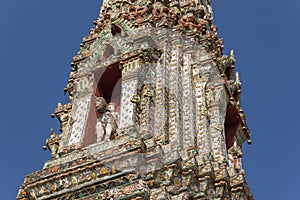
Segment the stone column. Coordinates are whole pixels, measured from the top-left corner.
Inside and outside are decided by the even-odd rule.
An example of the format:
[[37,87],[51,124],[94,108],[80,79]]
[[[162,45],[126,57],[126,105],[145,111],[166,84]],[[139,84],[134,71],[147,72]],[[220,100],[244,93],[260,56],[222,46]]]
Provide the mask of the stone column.
[[175,150],[181,150],[182,148],[182,127],[181,123],[182,121],[182,117],[181,108],[182,104],[181,99],[182,101],[182,96],[181,91],[182,93],[181,82],[182,60],[182,51],[179,44],[180,40],[178,39],[177,41],[172,44],[174,45],[172,48],[171,54],[170,73],[169,78],[170,76],[169,95],[169,132],[171,145],[172,147],[171,148]]
[[191,65],[192,55],[190,54],[184,54],[183,57],[182,79],[183,94],[182,97],[182,105],[183,109],[182,110],[183,132],[183,145],[185,150],[194,149],[196,146],[195,142],[196,140],[196,135],[195,130],[196,132],[195,120],[196,116],[195,107],[194,94],[192,86],[192,72]]
[[167,47],[168,45],[166,42],[163,47],[163,52],[164,52],[161,58],[156,64],[156,71],[155,92],[156,92],[155,99],[154,128],[155,138],[162,143],[169,141],[169,137],[168,128],[169,128],[168,103],[169,102],[168,98],[169,85],[168,87],[169,81],[169,68],[168,70],[169,63],[168,59],[169,55],[169,52]]
[[137,95],[138,83],[138,71],[140,67],[141,63],[141,59],[136,59],[125,63],[123,63],[122,70],[122,80],[121,93],[120,114],[120,128],[122,129],[131,127],[135,125],[134,120],[134,106],[135,106],[131,101],[131,100],[136,93]]

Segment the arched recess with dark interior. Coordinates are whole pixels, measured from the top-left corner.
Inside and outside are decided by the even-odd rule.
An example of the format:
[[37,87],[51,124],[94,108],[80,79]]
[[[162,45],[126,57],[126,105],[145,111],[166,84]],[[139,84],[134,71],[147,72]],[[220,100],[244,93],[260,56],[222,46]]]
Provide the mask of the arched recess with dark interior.
[[225,126],[224,124],[225,130],[226,146],[227,150],[234,145],[234,138],[236,134],[241,121],[239,114],[237,110],[232,104],[228,104],[226,113]]
[[99,97],[103,97],[106,101],[107,104],[111,102],[115,102],[117,107],[120,106],[121,86],[121,70],[119,67],[119,63],[115,63],[115,64],[110,65],[104,69],[100,69],[96,74],[96,77],[99,77],[96,90],[95,92],[95,96]]
[[114,37],[116,34],[121,34],[122,30],[121,27],[118,26],[114,24],[111,24],[111,33]]
[[[119,67],[119,63],[115,63],[106,67],[102,68],[95,71],[94,94],[93,96],[99,97],[103,97],[106,101],[107,104],[111,102],[116,103],[116,110],[118,113],[120,109],[121,93],[121,70]],[[95,128],[99,114],[96,110],[95,105],[95,98],[91,98],[91,105],[89,114],[86,127],[85,136],[83,140],[83,146],[87,146],[96,142]]]

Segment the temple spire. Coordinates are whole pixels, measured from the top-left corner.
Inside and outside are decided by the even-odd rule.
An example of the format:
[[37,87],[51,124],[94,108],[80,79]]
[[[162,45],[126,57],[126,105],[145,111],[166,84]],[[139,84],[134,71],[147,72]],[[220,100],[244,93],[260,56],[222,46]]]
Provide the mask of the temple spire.
[[245,141],[251,144],[250,135],[240,99],[242,86],[239,74],[235,73],[236,57],[233,50],[227,55],[223,54],[224,41],[217,34],[217,28],[213,23],[211,2],[207,0],[187,1],[145,0],[105,0],[98,16],[80,45],[78,53],[73,57],[72,68],[64,91],[70,98],[67,104],[58,103],[51,117],[58,119],[61,133],[57,134],[52,130],[44,148],[50,150],[52,158],[44,164],[42,169],[27,176],[19,191],[17,200],[42,199],[81,199],[85,200],[92,199],[186,199],[243,199],[252,200],[253,196],[245,180],[242,146]]

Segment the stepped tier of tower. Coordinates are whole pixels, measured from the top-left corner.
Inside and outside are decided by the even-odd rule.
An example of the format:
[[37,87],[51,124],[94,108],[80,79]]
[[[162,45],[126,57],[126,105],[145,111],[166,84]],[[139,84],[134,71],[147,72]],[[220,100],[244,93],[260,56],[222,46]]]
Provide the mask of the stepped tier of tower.
[[212,12],[210,1],[136,1],[118,0],[116,1],[104,1],[99,15],[88,35],[84,37],[78,53],[73,59],[69,82],[64,90],[70,97],[70,102],[64,105],[59,103],[52,116],[59,120],[61,133],[57,134],[52,130],[45,147],[51,151],[52,159],[46,162],[43,169],[27,176],[19,191],[17,200],[38,199],[148,199],[254,199],[246,182],[242,162],[242,144],[246,141],[251,142],[245,116],[240,102],[241,84],[239,74],[234,72],[235,58],[233,50],[229,56],[223,55],[223,40],[217,37],[217,28],[212,22]]

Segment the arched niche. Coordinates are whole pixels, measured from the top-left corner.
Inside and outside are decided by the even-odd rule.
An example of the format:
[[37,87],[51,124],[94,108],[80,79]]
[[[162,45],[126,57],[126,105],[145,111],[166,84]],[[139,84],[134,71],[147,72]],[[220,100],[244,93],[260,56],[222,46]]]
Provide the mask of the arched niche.
[[97,97],[102,97],[105,99],[107,104],[111,102],[114,102],[118,108],[120,106],[121,90],[121,70],[119,67],[119,63],[114,63],[114,64],[107,66],[109,67],[103,68],[98,70],[95,75],[97,81],[95,95]]
[[122,28],[120,26],[113,24],[111,26],[111,33],[114,37],[116,34],[121,34],[122,30]]
[[226,112],[225,125],[224,124],[225,130],[226,146],[227,150],[234,145],[234,137],[236,136],[241,120],[239,114],[237,110],[233,105],[229,104],[228,104]]
[[[119,112],[120,101],[121,95],[121,69],[119,69],[119,63],[115,63],[113,64],[102,68],[96,71],[94,75],[95,79],[94,86],[94,91],[93,96],[99,97],[103,97],[107,104],[114,102],[116,105],[116,111]],[[97,143],[96,131],[95,127],[97,123],[97,119],[101,116],[96,109],[95,104],[95,99],[96,98],[92,97],[91,102],[91,107],[89,112],[88,119],[86,124],[85,135],[83,139],[82,146],[88,146]]]

